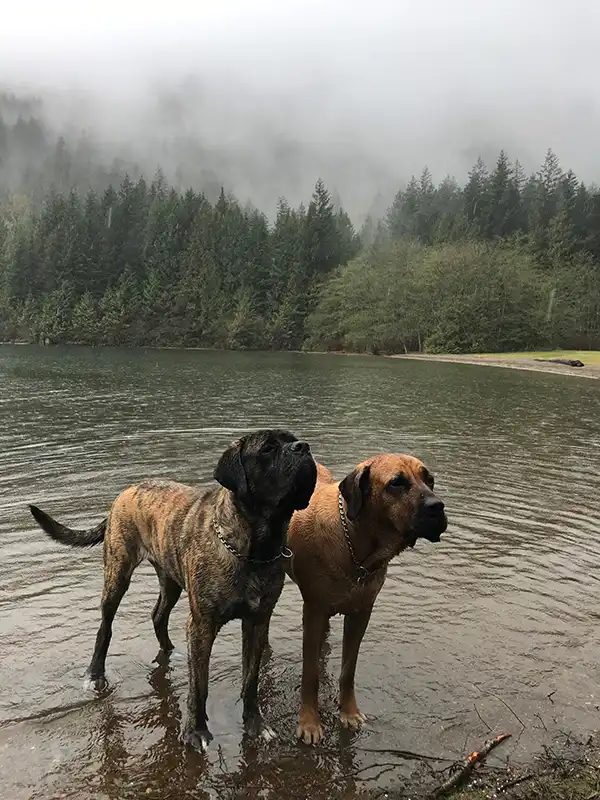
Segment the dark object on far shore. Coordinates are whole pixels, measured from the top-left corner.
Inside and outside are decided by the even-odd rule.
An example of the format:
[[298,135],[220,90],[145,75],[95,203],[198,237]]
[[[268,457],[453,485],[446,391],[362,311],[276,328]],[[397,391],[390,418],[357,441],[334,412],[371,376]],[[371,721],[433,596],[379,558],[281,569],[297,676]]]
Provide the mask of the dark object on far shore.
[[557,363],[573,367],[584,367],[584,363],[577,359],[549,358],[535,358],[534,361]]

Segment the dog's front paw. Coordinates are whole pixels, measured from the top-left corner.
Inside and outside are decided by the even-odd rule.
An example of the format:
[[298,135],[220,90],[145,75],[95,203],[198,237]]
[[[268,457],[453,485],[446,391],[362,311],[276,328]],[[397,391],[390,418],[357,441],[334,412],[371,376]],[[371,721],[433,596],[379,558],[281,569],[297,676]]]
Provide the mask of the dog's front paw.
[[269,726],[264,723],[261,729],[260,736],[265,742],[270,742],[277,738],[277,733]]
[[90,673],[86,672],[83,683],[84,689],[85,691],[92,690],[98,693],[106,693],[110,687],[107,679],[104,674],[98,676],[92,677]]
[[268,725],[264,722],[264,720],[260,714],[254,714],[245,721],[245,731],[250,737],[259,738],[266,742],[269,742],[278,737],[277,736],[276,732]]
[[301,713],[299,722],[296,733],[298,739],[309,745],[315,745],[320,742],[324,735],[324,730],[317,713]]
[[340,721],[343,727],[354,730],[358,730],[366,722],[366,716],[357,709],[350,711],[340,710]]
[[273,728],[272,728],[263,721],[262,721],[255,735],[262,740],[267,743],[271,742],[277,738],[277,734]]
[[187,730],[183,736],[183,742],[187,747],[203,754],[207,749],[209,744],[213,737],[208,729],[203,729],[201,730]]

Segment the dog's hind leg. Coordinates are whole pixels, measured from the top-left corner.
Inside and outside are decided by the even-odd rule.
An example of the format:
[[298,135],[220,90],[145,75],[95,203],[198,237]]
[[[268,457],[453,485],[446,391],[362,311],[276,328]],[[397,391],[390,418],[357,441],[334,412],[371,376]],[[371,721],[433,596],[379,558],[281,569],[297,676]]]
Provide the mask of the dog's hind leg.
[[188,714],[183,738],[185,743],[192,748],[201,752],[205,751],[212,737],[207,725],[206,705],[208,693],[209,662],[214,641],[217,631],[212,615],[201,610],[196,603],[194,595],[190,595],[190,610],[187,627],[188,650],[189,688],[187,706]]
[[367,718],[359,711],[355,696],[354,683],[357,660],[361,643],[369,622],[372,610],[372,605],[356,614],[345,616],[344,621],[342,656],[342,665],[340,677],[340,694],[339,698],[340,720],[344,727],[358,729]]
[[263,720],[258,703],[258,677],[263,653],[268,644],[268,636],[271,612],[267,615],[258,618],[252,617],[242,619],[242,654],[243,670],[242,681],[243,717],[245,728],[248,734],[261,737],[268,742],[277,735]]
[[166,654],[170,653],[174,648],[168,633],[168,625],[171,612],[178,601],[182,591],[182,587],[168,576],[155,564],[155,568],[159,579],[160,587],[160,594],[154,607],[152,614],[152,619],[157,639],[162,652]]
[[112,635],[112,624],[119,605],[129,586],[132,574],[139,561],[133,559],[124,546],[113,549],[105,542],[105,557],[104,586],[101,605],[101,612],[102,620],[97,634],[94,651],[88,671],[89,677],[97,689],[103,688],[106,684],[105,673],[105,662]]

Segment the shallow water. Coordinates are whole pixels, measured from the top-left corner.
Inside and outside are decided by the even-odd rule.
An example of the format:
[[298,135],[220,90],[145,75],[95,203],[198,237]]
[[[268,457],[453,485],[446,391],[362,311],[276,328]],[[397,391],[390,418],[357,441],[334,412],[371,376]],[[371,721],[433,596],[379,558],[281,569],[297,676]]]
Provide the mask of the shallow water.
[[[495,732],[510,731],[515,736],[496,757],[525,761],[558,730],[592,731],[599,727],[600,679],[600,384],[575,378],[472,366],[368,358],[166,351],[65,349],[0,347],[0,454],[0,784],[5,798],[102,798],[353,797],[358,790],[398,784],[427,772],[424,764],[373,750],[402,749],[454,759]],[[188,686],[185,658],[174,658],[168,671],[153,664],[157,649],[149,614],[157,595],[157,578],[149,564],[139,568],[117,616],[106,669],[113,691],[101,699],[85,689],[83,676],[94,643],[102,578],[101,550],[74,551],[52,543],[34,526],[25,504],[34,501],[69,524],[83,526],[101,519],[114,496],[128,484],[152,475],[208,484],[216,459],[234,435],[261,426],[286,426],[309,441],[317,458],[341,477],[359,460],[379,451],[412,452],[431,465],[451,524],[440,545],[422,542],[393,562],[362,647],[357,676],[358,698],[369,724],[357,735],[340,730],[335,718],[335,692],[340,660],[341,620],[332,620],[322,698],[327,735],[323,746],[312,749],[296,744],[294,734],[300,683],[301,627],[299,593],[287,582],[270,629],[273,652],[263,671],[261,694],[266,717],[280,735],[277,742],[258,747],[242,738],[239,695],[241,650],[239,622],[222,630],[213,651],[208,712],[214,739],[207,757],[187,756],[178,742]],[[182,599],[171,617],[171,636],[183,654],[187,601]]]

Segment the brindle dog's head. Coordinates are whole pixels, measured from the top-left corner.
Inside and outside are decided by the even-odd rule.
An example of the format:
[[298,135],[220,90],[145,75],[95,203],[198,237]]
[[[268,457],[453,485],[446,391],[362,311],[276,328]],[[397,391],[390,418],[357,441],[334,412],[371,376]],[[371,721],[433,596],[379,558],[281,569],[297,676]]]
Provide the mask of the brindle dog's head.
[[432,542],[439,542],[441,535],[448,526],[443,502],[434,492],[434,479],[430,472],[420,460],[407,455],[386,454],[376,456],[362,463],[340,483],[340,491],[347,504],[347,515],[350,520],[365,519],[381,530],[398,536],[398,550],[414,546],[418,538],[424,538]]
[[307,443],[299,440],[290,431],[275,429],[263,429],[245,436],[232,444],[221,456],[213,475],[220,484],[234,493],[238,503],[251,514],[267,517],[275,514],[290,517],[293,512],[307,507],[316,484],[316,465]]

